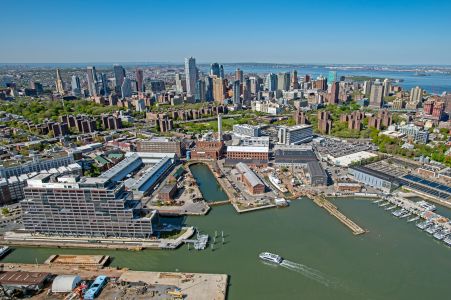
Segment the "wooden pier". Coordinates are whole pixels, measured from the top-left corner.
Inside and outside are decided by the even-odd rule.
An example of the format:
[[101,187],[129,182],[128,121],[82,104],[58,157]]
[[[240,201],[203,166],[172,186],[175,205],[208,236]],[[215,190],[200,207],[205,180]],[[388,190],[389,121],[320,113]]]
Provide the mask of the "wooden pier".
[[309,198],[313,200],[314,203],[323,208],[327,211],[332,215],[337,218],[340,222],[346,226],[352,231],[354,235],[359,235],[365,233],[366,231],[338,210],[338,208],[325,198],[319,196],[309,195],[308,196]]

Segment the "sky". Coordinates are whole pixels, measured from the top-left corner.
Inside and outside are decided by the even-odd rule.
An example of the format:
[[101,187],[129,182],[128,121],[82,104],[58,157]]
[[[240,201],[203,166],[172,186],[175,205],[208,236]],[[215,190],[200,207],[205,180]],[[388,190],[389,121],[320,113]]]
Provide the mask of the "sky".
[[0,42],[0,63],[167,62],[182,63],[185,57],[194,56],[198,62],[263,62],[286,63],[362,64],[426,64],[451,65],[451,0],[353,0],[334,1],[330,0],[229,0],[225,1],[205,0],[63,0],[6,0],[1,2],[0,27],[2,31]]

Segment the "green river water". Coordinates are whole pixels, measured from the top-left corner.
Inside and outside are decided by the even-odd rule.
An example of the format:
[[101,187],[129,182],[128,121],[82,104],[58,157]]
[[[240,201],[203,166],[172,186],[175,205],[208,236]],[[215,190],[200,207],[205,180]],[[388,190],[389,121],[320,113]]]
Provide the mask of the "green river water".
[[[414,224],[396,218],[368,200],[350,199],[335,200],[335,204],[349,217],[370,232],[360,236],[355,236],[337,220],[306,198],[291,202],[291,207],[280,209],[271,209],[238,215],[230,205],[215,207],[207,216],[186,218],[184,222],[212,235],[218,230],[219,235],[214,250],[195,251],[184,246],[175,251],[149,250],[139,252],[73,249],[17,248],[2,260],[6,262],[41,263],[52,254],[105,254],[113,257],[112,266],[126,267],[136,270],[161,271],[177,271],[212,273],[225,273],[230,275],[229,299],[425,299],[451,299],[451,249],[416,228]],[[283,267],[266,264],[259,260],[258,253],[268,251],[279,254],[291,262]],[[218,190],[214,184],[201,185],[203,192],[207,189]],[[220,231],[225,233],[225,243],[221,244]]]

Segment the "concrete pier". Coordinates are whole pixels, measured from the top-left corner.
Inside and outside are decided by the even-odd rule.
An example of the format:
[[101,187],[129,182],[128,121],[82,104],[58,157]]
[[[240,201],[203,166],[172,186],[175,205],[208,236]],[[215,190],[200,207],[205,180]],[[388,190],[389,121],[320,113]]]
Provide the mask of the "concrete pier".
[[338,210],[338,208],[325,198],[317,196],[309,195],[310,196],[308,197],[312,199],[314,203],[323,208],[327,211],[332,215],[337,218],[340,222],[346,226],[352,231],[354,235],[359,235],[365,233],[366,231]]

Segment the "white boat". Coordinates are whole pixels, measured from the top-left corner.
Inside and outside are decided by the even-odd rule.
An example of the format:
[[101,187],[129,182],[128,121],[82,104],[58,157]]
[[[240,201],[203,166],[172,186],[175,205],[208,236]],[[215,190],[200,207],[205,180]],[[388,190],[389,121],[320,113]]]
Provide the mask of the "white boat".
[[268,177],[271,184],[275,187],[280,191],[283,193],[285,193],[287,190],[281,186],[282,182],[281,181],[276,175],[271,173]]
[[0,246],[0,258],[2,258],[10,251],[10,247],[6,246],[2,246],[1,248]]
[[259,258],[265,261],[267,261],[273,263],[278,264],[282,263],[283,259],[281,256],[268,252],[263,252],[259,254]]
[[279,207],[285,207],[289,205],[289,203],[286,199],[282,198],[275,198],[275,200],[274,200],[276,205]]

